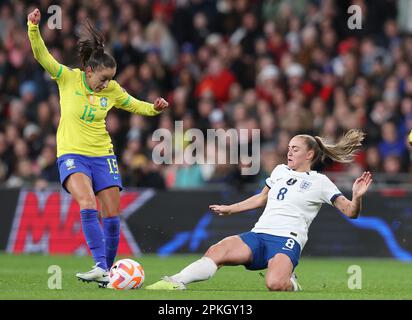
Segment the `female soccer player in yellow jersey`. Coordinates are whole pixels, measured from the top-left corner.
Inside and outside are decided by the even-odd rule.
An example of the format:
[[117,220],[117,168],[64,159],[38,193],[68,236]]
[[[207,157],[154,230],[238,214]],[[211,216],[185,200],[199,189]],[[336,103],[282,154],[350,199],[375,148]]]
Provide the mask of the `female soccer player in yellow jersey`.
[[[37,8],[28,15],[28,34],[34,57],[58,84],[60,96],[61,116],[57,132],[57,153],[61,184],[74,198],[80,206],[82,229],[96,265],[88,272],[75,275],[81,280],[89,282],[94,281],[105,285],[108,281],[108,270],[112,265],[116,255],[120,236],[120,191],[122,187],[116,159],[110,137],[105,126],[105,119],[108,112],[112,107],[147,116],[155,116],[169,106],[163,98],[157,98],[154,104],[140,101],[129,95],[113,78],[116,72],[116,63],[113,57],[104,51],[104,37],[89,23],[85,24],[77,43],[83,69],[71,69],[57,62],[48,51],[39,32],[40,12]],[[95,195],[99,200],[102,216],[102,227],[99,221]]]

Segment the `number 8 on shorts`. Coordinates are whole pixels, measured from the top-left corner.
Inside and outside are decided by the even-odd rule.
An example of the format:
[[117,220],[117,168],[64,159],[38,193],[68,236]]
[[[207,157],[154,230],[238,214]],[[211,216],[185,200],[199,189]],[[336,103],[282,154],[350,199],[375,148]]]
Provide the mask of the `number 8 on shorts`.
[[293,248],[295,244],[295,240],[291,238],[287,239],[287,240],[285,244],[285,248],[286,247],[290,249],[294,249]]

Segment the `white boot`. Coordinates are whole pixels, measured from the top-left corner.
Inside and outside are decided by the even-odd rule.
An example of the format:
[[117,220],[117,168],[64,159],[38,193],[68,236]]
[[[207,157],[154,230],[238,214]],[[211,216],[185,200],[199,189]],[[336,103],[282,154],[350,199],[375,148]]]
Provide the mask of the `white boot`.
[[292,273],[292,275],[290,279],[291,282],[293,286],[293,291],[302,291],[302,288],[300,284],[298,283],[296,274],[294,273]]
[[84,273],[77,273],[76,276],[78,279],[84,282],[96,282],[100,283],[105,284],[109,283],[109,272],[95,265],[92,270],[89,271]]

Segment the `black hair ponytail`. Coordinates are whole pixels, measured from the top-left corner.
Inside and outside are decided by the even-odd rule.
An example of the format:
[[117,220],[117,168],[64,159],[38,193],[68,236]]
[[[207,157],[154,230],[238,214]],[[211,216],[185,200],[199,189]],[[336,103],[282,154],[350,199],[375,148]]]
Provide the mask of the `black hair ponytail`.
[[96,28],[92,26],[87,18],[84,23],[82,23],[80,31],[78,34],[78,38],[77,46],[83,70],[88,66],[89,66],[94,70],[99,67],[114,68],[116,67],[116,63],[113,57],[109,54],[104,51],[104,38],[101,32],[99,32]]

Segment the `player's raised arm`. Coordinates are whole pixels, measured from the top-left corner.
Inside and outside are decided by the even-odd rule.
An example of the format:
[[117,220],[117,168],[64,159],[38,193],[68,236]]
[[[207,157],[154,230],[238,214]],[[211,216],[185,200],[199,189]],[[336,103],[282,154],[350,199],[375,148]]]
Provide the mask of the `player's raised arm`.
[[358,178],[357,178],[353,185],[352,191],[353,195],[351,201],[342,195],[337,198],[334,203],[335,207],[339,209],[343,213],[347,216],[352,219],[356,219],[359,215],[361,210],[361,203],[362,197],[367,191],[372,182],[373,182],[371,172],[365,172]]
[[63,66],[57,62],[47,49],[42,38],[40,34],[39,28],[39,24],[41,17],[41,12],[37,8],[29,14],[27,23],[28,27],[28,35],[31,45],[32,50],[35,58],[50,75],[55,78],[59,78],[59,76],[62,72]]
[[117,103],[115,107],[122,109],[129,112],[138,114],[146,116],[155,116],[161,113],[161,112],[169,107],[168,103],[165,99],[161,98],[157,98],[153,104],[143,101],[139,100],[135,98],[129,94],[122,88],[121,89],[120,85],[115,81],[116,89],[119,93],[116,99]]
[[241,212],[256,209],[265,206],[267,202],[268,193],[270,189],[266,185],[260,193],[253,196],[241,202],[236,203],[231,205],[210,205],[209,208],[215,213],[221,215],[229,215]]

